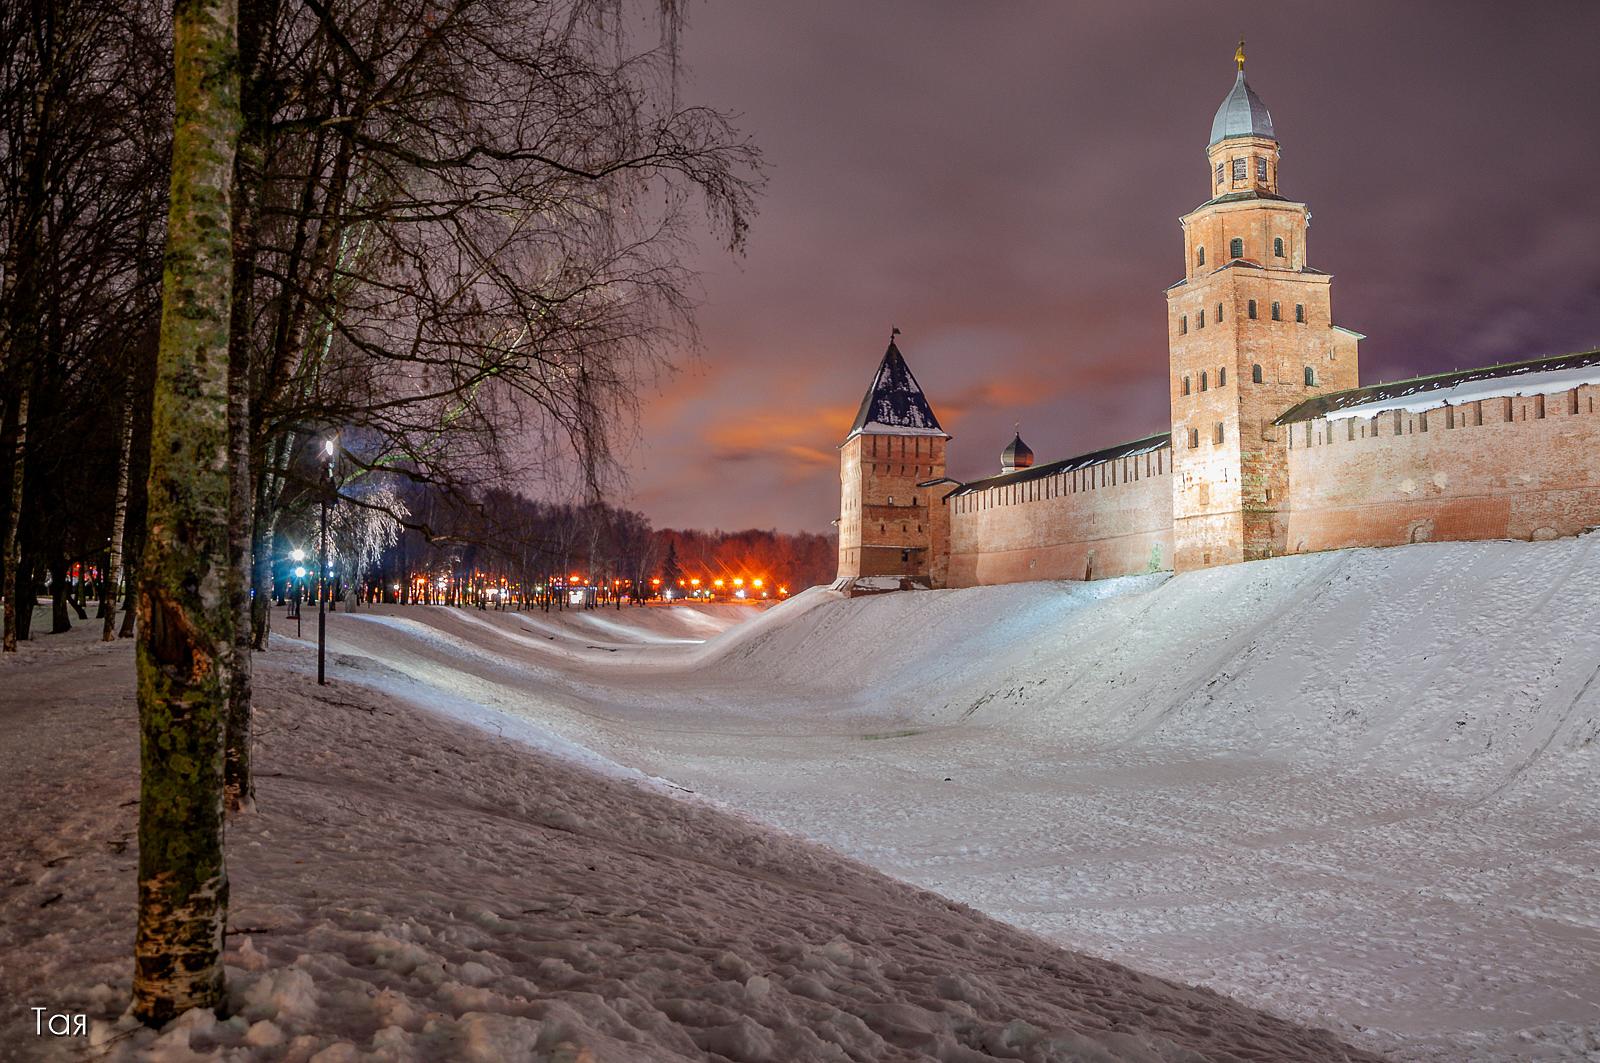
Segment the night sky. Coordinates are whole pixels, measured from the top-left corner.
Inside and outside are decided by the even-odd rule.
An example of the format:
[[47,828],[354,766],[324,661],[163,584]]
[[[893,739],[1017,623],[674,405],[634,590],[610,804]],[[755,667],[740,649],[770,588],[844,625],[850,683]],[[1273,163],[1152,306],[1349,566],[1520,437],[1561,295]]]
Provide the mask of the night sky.
[[1182,275],[1180,217],[1209,195],[1205,148],[1213,113],[1233,83],[1236,39],[1247,37],[1248,80],[1271,110],[1282,146],[1281,193],[1310,204],[1309,264],[1332,273],[1334,321],[1361,332],[1362,382],[1600,347],[1600,3],[1256,3],[712,2],[690,7],[683,98],[733,111],[767,156],[768,184],[745,257],[701,249],[703,350],[645,403],[642,439],[629,456],[632,503],[660,525],[826,531],[838,508],[837,448],[884,349],[891,325],[952,441],[951,476],[992,475],[1016,421],[1041,462],[1102,447],[1168,426],[1163,289]]

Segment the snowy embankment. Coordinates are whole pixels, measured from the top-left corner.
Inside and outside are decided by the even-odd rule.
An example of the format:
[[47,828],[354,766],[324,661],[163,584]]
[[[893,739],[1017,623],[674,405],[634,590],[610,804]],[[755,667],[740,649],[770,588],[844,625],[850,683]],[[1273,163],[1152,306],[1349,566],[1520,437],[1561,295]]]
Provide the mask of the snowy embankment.
[[628,767],[684,786],[1063,944],[1216,990],[1408,1060],[1584,1059],[1600,1052],[1600,760],[1594,739],[1600,723],[1600,536],[1547,543],[1436,544],[1294,557],[1185,575],[888,595],[850,600],[811,591],[696,646],[675,644],[688,610],[608,614],[608,624],[650,623],[653,640],[588,637],[595,620],[424,609],[340,618],[333,628],[345,673],[393,689],[441,693],[549,728]]
[[[128,1000],[133,920],[137,743],[129,643],[100,644],[89,629],[38,641],[0,664],[0,815],[0,1058],[347,1060],[990,1060],[1357,1060],[1328,1034],[1292,1026],[1203,989],[1187,988],[1067,951],[822,849],[629,779],[591,755],[591,769],[528,747],[567,747],[538,722],[494,716],[492,703],[424,686],[451,653],[460,655],[459,677],[495,668],[493,657],[445,628],[483,631],[483,617],[434,608],[439,627],[340,613],[333,630],[401,640],[395,668],[345,652],[335,657],[331,687],[316,686],[307,645],[286,640],[257,661],[259,809],[230,826],[231,911],[228,962],[231,1018],[192,1011],[158,1034],[118,1017]],[[549,661],[567,660],[577,634],[619,619],[584,615],[546,620],[509,614],[492,618]],[[89,1039],[36,1037],[32,1007],[90,1018]],[[639,614],[635,623],[718,627],[721,620]],[[511,722],[518,743],[484,732]],[[485,695],[488,679],[460,684]],[[552,674],[528,668],[536,688]],[[429,711],[407,701],[426,693]]]

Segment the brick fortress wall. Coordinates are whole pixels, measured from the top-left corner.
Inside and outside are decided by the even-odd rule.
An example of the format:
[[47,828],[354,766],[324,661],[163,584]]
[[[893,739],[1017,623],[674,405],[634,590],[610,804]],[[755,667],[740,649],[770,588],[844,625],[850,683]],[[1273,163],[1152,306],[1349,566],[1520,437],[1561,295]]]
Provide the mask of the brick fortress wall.
[[1541,539],[1578,534],[1600,520],[1600,388],[1588,385],[1552,395],[1488,398],[1420,413],[1382,412],[1371,418],[1320,419],[1286,425],[1290,487],[1287,538],[1290,552],[1401,544],[1428,540]]
[[990,487],[948,498],[950,549],[947,586],[962,587],[1049,579],[1098,579],[1165,569],[1172,567],[1171,449],[1163,447],[1155,451]]

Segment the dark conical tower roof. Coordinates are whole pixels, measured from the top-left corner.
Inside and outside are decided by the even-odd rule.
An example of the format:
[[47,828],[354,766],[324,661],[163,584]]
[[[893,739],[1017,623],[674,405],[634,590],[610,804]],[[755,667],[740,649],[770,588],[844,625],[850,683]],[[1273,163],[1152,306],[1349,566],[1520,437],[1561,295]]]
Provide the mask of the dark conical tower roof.
[[892,338],[871,384],[863,399],[847,438],[860,434],[934,435],[947,437],[899,349]]

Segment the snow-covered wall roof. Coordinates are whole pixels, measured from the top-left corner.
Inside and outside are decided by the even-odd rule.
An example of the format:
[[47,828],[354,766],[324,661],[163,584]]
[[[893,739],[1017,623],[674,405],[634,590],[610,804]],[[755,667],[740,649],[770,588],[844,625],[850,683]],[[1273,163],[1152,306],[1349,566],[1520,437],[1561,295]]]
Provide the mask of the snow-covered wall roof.
[[1143,455],[1171,446],[1171,432],[1162,432],[1137,440],[1085,454],[962,484],[945,496],[952,497],[979,492],[990,488],[1039,479],[1060,473],[1073,471],[1121,458]]
[[1283,425],[1321,418],[1332,420],[1357,417],[1368,418],[1390,411],[1418,412],[1490,398],[1559,393],[1584,385],[1600,385],[1600,351],[1587,352],[1373,385],[1319,396],[1296,405],[1277,418],[1274,423]]

